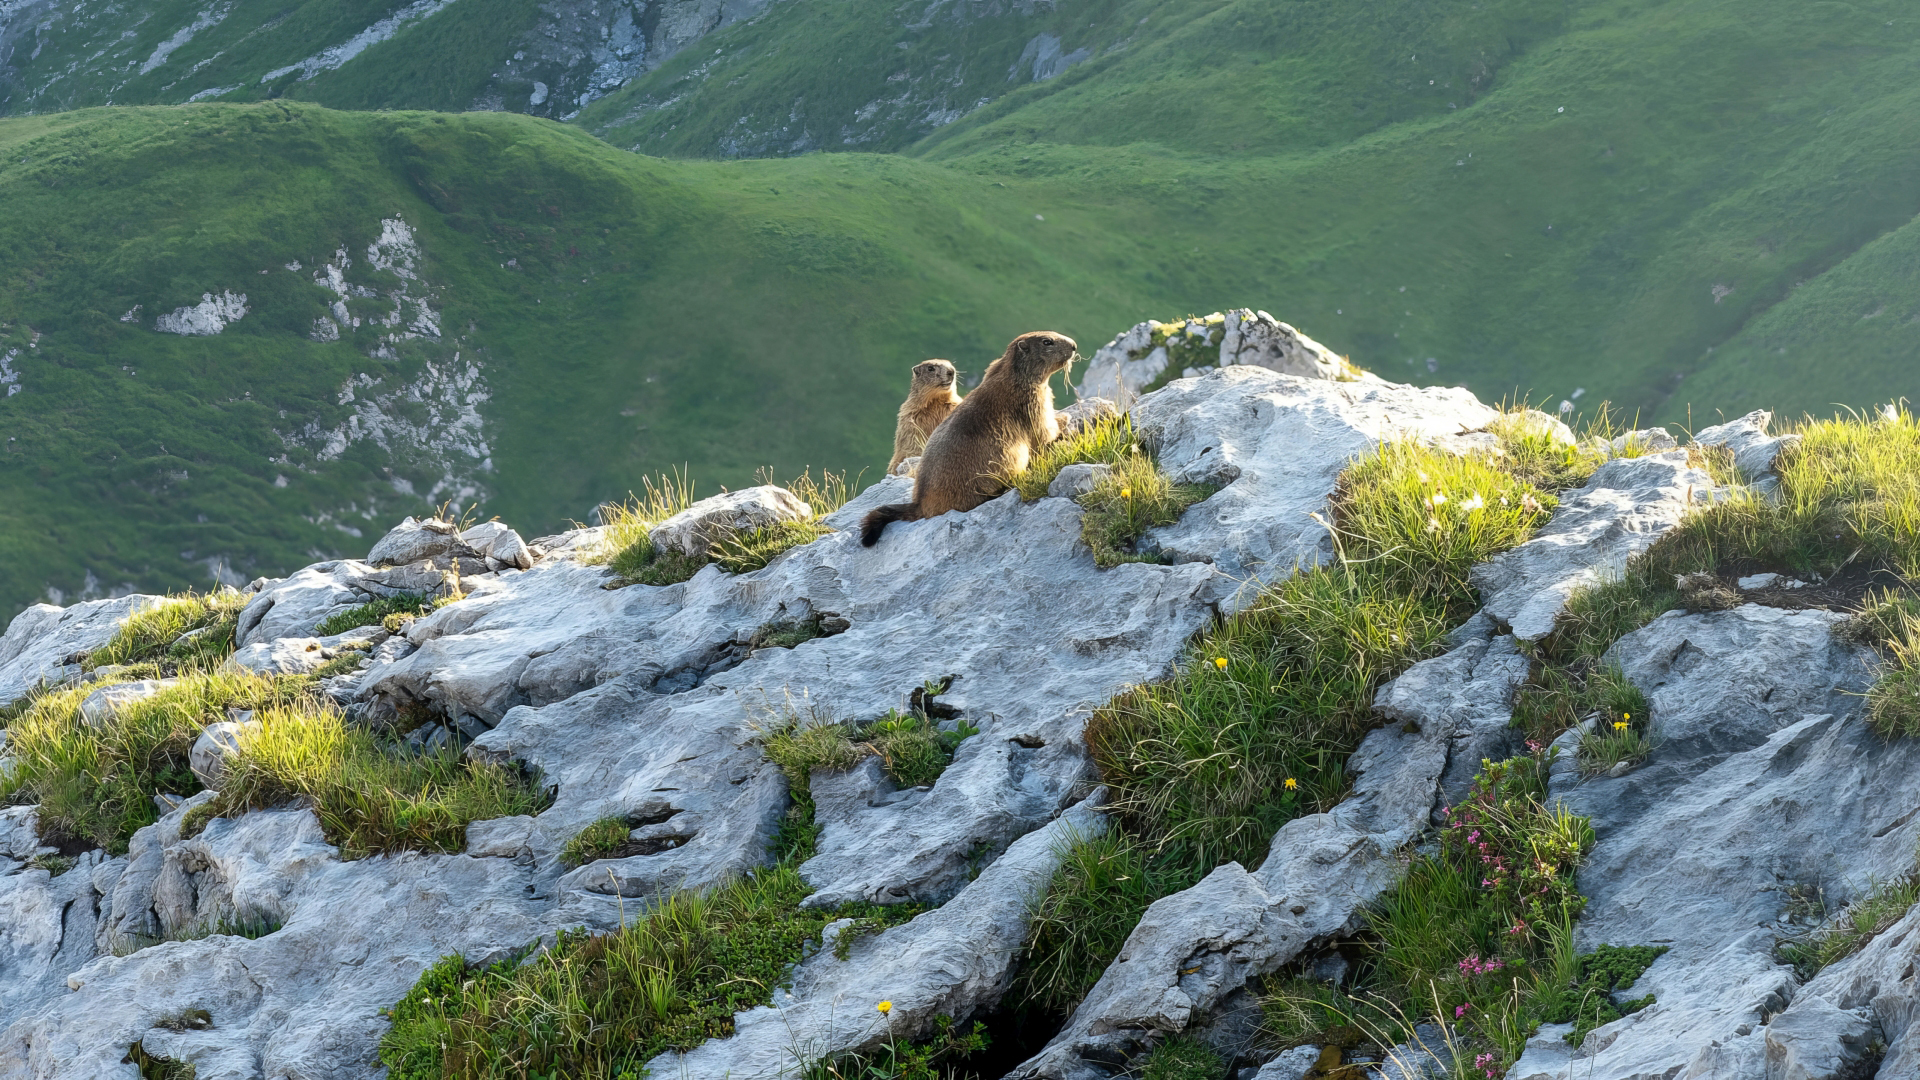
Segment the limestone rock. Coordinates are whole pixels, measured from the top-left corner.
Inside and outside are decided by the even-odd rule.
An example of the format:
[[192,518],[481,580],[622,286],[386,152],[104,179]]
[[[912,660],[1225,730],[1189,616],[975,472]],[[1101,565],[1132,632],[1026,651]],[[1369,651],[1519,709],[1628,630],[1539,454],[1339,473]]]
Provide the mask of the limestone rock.
[[1451,729],[1434,722],[1409,733],[1403,725],[1370,732],[1349,762],[1349,774],[1357,776],[1352,795],[1330,812],[1296,818],[1277,831],[1262,867],[1251,873],[1235,862],[1218,867],[1195,887],[1155,901],[1058,1036],[1011,1075],[1059,1080],[1090,1080],[1110,1074],[1100,1063],[1133,1057],[1158,1038],[1178,1033],[1202,1019],[1252,979],[1280,968],[1309,946],[1350,928],[1360,911],[1399,880],[1399,851],[1426,827],[1447,757]]
[[917,474],[917,470],[920,459],[919,454],[902,460],[892,468],[891,476],[913,477]]
[[[1442,778],[1443,804],[1450,806],[1466,796],[1484,760],[1503,760],[1521,750],[1517,733],[1511,727],[1511,709],[1516,690],[1527,678],[1531,661],[1519,649],[1512,635],[1491,636],[1491,620],[1480,618],[1467,626],[1458,646],[1441,656],[1418,663],[1379,690],[1373,707],[1390,720],[1439,729],[1449,740],[1448,764]],[[1441,809],[1435,808],[1436,823],[1441,819]]]
[[[1291,326],[1262,311],[1237,309],[1190,320],[1172,336],[1184,349],[1211,349],[1217,343],[1217,369],[1247,365],[1298,377],[1323,380],[1350,379],[1377,382],[1381,380],[1356,374],[1342,358]],[[1082,399],[1101,398],[1128,409],[1148,387],[1163,379],[1173,359],[1168,346],[1153,346],[1154,322],[1140,322],[1099,349],[1089,363],[1075,393]]]
[[286,637],[309,636],[325,619],[381,597],[404,593],[432,593],[444,587],[444,574],[422,563],[381,569],[356,560],[340,560],[315,564],[259,591],[240,612],[235,631],[235,644],[241,647]]
[[791,492],[774,485],[761,485],[703,499],[654,527],[649,535],[657,550],[679,552],[689,555],[704,555],[714,542],[729,531],[746,531],[788,521],[801,521],[812,517],[811,508]]
[[1084,397],[1075,401],[1065,409],[1055,412],[1062,436],[1077,433],[1102,418],[1118,415],[1120,411],[1113,400],[1097,397]]
[[318,639],[309,637],[283,637],[258,641],[235,650],[221,665],[227,670],[257,674],[309,674],[324,664],[327,658],[322,651]]
[[1266,312],[1237,309],[1225,314],[1225,334],[1220,351],[1220,367],[1236,365],[1256,366],[1283,374],[1316,379],[1338,379],[1347,372],[1347,365],[1341,357],[1290,325],[1279,321]]
[[[60,924],[59,890],[39,886],[38,908],[8,912],[8,889],[31,873],[0,880],[0,928],[37,928],[45,944],[16,964],[0,940],[0,1013],[12,1021],[0,1035],[0,1076],[35,1078],[122,1075],[126,1047],[141,1039],[151,1053],[197,1064],[202,1076],[367,1076],[387,1021],[381,1012],[409,990],[425,967],[453,951],[484,962],[583,919],[533,894],[531,872],[509,860],[414,854],[341,862],[309,810],[280,810],[212,821],[195,840],[177,840],[177,816],[142,830],[102,909],[120,920],[112,932],[129,943],[230,917],[284,919],[283,927],[257,940],[220,934],[94,958],[93,902],[69,905],[86,913]],[[217,1019],[211,1029],[174,1033],[155,1027],[160,1018],[188,1007],[207,1008]],[[72,872],[53,883],[85,897],[96,896],[88,873]],[[62,948],[80,954],[73,962],[52,963]]]
[[30,806],[14,806],[0,809],[0,858],[23,861],[32,857],[40,847],[37,834],[37,808]]
[[1641,453],[1667,451],[1677,449],[1679,445],[1674,436],[1663,426],[1644,429],[1636,429],[1615,437],[1609,441],[1609,450],[1614,455],[1623,455],[1632,450]]
[[1535,1042],[1508,1075],[1519,1080],[1575,1075],[1614,1080],[1660,1075],[1755,1077],[1775,1043],[1814,1046],[1804,1026],[1790,1039],[1764,1034],[1767,1019],[1801,997],[1790,969],[1774,961],[1773,942],[1786,931],[1787,887],[1822,885],[1830,903],[1846,903],[1869,885],[1910,868],[1920,826],[1909,810],[1920,802],[1920,743],[1882,741],[1857,713],[1874,665],[1871,653],[1833,639],[1829,631],[1842,616],[1820,610],[1790,611],[1746,605],[1708,614],[1669,613],[1617,642],[1608,655],[1648,697],[1655,744],[1649,763],[1621,777],[1575,782],[1570,770],[1557,770],[1552,789],[1570,810],[1590,816],[1600,840],[1579,876],[1580,890],[1590,898],[1580,923],[1580,943],[1668,944],[1671,948],[1628,993],[1657,995],[1656,1004],[1595,1031],[1577,1053]]
[[[794,1075],[816,1059],[833,1053],[872,1048],[890,1039],[907,1040],[931,1033],[936,1015],[965,1017],[996,1003],[1012,976],[1014,956],[1024,943],[1033,908],[1043,894],[1062,853],[1075,837],[1098,837],[1108,828],[1103,814],[1081,804],[1018,840],[949,903],[901,925],[853,942],[845,962],[823,947],[795,969],[791,991],[776,992],[773,1004],[735,1015],[736,1033],[729,1039],[711,1041],[683,1054],[666,1053],[649,1064],[653,1075],[698,1080],[769,1080]],[[883,1016],[874,1007],[882,999],[892,1001],[891,1011]]]
[[107,685],[91,692],[82,701],[79,708],[80,720],[89,726],[98,728],[106,725],[114,715],[129,705],[155,696],[178,680],[145,680]]
[[1564,492],[1555,515],[1532,539],[1474,568],[1470,578],[1484,598],[1486,612],[1511,626],[1515,637],[1529,642],[1547,635],[1570,595],[1579,588],[1621,575],[1630,557],[1644,551],[1681,519],[1691,505],[1708,501],[1715,489],[1709,474],[1688,464],[1684,450],[1629,458],[1616,458],[1601,465],[1584,487]]
[[1190,508],[1177,524],[1149,531],[1142,544],[1177,560],[1205,560],[1235,579],[1264,583],[1292,571],[1296,565],[1314,565],[1332,556],[1331,537],[1322,521],[1337,475],[1351,460],[1388,438],[1445,435],[1484,427],[1498,415],[1463,389],[1410,387],[1376,382],[1331,382],[1278,374],[1257,367],[1235,366],[1177,382],[1142,399],[1132,412],[1136,431],[1156,449],[1162,469],[1176,482],[1222,485],[1222,490]]
[[1253,1080],[1302,1080],[1317,1062],[1320,1054],[1319,1048],[1310,1046],[1299,1046],[1283,1052],[1260,1067]]
[[368,553],[365,561],[375,566],[412,564],[438,556],[466,554],[465,547],[454,523],[432,518],[421,520],[409,516],[380,539]]
[[1067,466],[1060,471],[1049,485],[1047,492],[1048,497],[1075,498],[1092,490],[1098,483],[1113,472],[1108,465],[1080,463]]
[[459,539],[483,558],[494,560],[501,565],[521,569],[530,569],[534,562],[534,555],[516,531],[497,521],[489,521],[476,525],[459,534]]
[[261,721],[250,719],[242,722],[225,721],[213,723],[204,728],[190,749],[190,769],[208,790],[218,790],[225,776],[226,759],[238,751],[241,735],[259,731]]
[[1885,1077],[1920,1075],[1920,993],[1911,974],[1920,959],[1920,911],[1916,909],[1866,943],[1858,952],[1825,969],[1796,992],[1792,1004],[1766,1028],[1768,1077],[1777,1069],[1782,1075],[1829,1076],[1862,1058],[1867,1036],[1884,1040],[1887,1050],[1877,1075]]
[[0,640],[0,704],[11,703],[42,683],[54,684],[80,676],[78,656],[104,646],[128,617],[159,604],[163,597],[132,595],[113,599],[89,601],[62,608],[44,604],[32,605],[13,618]]
[[1770,436],[1765,433],[1773,417],[1769,410],[1756,410],[1738,419],[1704,429],[1694,435],[1693,442],[1701,446],[1724,446],[1733,453],[1736,467],[1751,482],[1763,482],[1771,477],[1776,459],[1787,448],[1798,443],[1802,437],[1797,434]]

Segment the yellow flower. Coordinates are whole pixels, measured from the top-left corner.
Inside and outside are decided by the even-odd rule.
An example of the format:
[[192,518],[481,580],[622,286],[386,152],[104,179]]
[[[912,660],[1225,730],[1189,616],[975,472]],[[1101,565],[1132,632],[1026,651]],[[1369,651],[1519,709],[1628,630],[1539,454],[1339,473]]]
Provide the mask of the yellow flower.
[[883,1015],[889,1014],[892,1007],[891,1001],[883,1000],[876,1005],[876,1009]]
[[1627,720],[1631,720],[1631,713],[1623,713],[1623,719]]
[[1284,785],[1287,790],[1296,790],[1298,786],[1296,778],[1289,777],[1284,780]]
[[1214,662],[1217,669],[1224,670],[1228,665],[1228,660],[1224,657],[1215,657]]
[[1616,731],[1624,731],[1629,727],[1628,723],[1624,721],[1618,721],[1613,725]]
[[1120,492],[1120,496],[1123,498],[1131,498],[1131,489],[1128,487],[1123,487]]

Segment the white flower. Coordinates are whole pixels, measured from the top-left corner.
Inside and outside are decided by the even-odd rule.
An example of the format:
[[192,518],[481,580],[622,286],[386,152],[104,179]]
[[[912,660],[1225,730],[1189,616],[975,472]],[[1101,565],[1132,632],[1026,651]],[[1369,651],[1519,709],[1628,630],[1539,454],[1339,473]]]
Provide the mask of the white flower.
[[1483,499],[1480,493],[1476,492],[1469,499],[1461,503],[1461,509],[1468,511],[1478,510],[1483,508],[1485,504]]
[[1429,497],[1429,502],[1436,507],[1447,502],[1449,497],[1443,492],[1436,492]]

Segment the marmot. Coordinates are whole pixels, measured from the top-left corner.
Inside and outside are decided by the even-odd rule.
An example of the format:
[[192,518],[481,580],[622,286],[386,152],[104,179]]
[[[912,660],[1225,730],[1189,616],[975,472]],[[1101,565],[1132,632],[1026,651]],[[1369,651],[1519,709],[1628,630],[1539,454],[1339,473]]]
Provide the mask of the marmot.
[[911,502],[880,507],[867,515],[862,525],[861,544],[873,547],[888,522],[919,520],[955,510],[971,510],[1006,489],[1004,478],[1025,469],[1033,453],[1060,436],[1049,377],[1068,368],[1078,356],[1075,340],[1057,333],[1043,331],[1020,335],[986,370],[981,382],[928,438],[917,473]]
[[903,459],[920,454],[931,434],[962,400],[955,390],[957,374],[953,364],[943,359],[930,359],[914,366],[909,395],[898,411],[892,459],[886,469],[888,476]]

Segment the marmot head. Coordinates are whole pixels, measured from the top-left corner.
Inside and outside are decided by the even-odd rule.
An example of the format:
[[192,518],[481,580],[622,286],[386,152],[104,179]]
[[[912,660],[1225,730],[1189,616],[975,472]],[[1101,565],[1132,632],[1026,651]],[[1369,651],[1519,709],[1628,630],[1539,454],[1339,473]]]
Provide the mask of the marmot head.
[[1064,370],[1078,357],[1076,341],[1064,335],[1047,330],[1020,335],[1011,342],[1003,359],[1009,362],[1016,377],[1023,381],[1036,383],[1043,382],[1056,372]]
[[910,396],[918,396],[928,391],[944,389],[953,386],[958,375],[953,364],[946,360],[935,358],[915,365],[912,371]]

